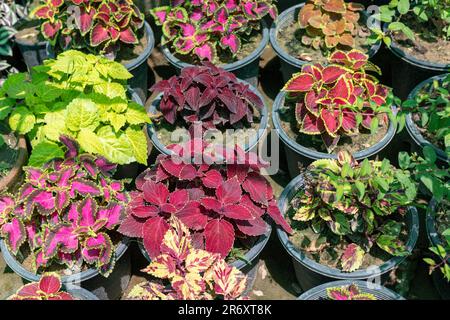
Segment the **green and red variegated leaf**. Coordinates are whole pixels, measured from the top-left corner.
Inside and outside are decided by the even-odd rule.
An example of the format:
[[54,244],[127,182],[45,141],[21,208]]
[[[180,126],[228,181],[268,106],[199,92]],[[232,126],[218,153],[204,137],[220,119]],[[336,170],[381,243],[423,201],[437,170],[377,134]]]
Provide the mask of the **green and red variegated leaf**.
[[41,26],[41,32],[45,39],[49,39],[51,40],[55,38],[62,27],[62,22],[59,20],[57,20],[53,23],[49,21],[45,21]]
[[311,135],[317,135],[322,133],[325,129],[324,122],[321,117],[316,116],[310,112],[306,112],[306,113],[300,124],[300,132]]
[[69,204],[70,200],[70,196],[68,191],[58,191],[56,195],[55,206],[55,207],[58,212],[62,212]]
[[76,226],[79,227],[93,227],[93,226],[96,221],[96,216],[98,207],[97,203],[92,197],[88,196],[78,203],[77,208],[78,217]]
[[359,70],[363,68],[367,64],[368,60],[369,57],[365,54],[362,52],[358,50],[351,50],[351,51],[347,53],[347,56],[352,65],[352,69],[355,70]]
[[198,57],[201,60],[213,61],[217,55],[215,46],[209,43],[205,43],[199,47],[194,48],[194,52]]
[[[341,100],[348,101],[349,98],[351,93],[351,90],[349,82],[345,77],[341,76],[336,82],[334,87],[332,88],[328,91],[328,95],[327,97],[332,99],[335,100]],[[337,103],[340,104],[342,103]]]
[[35,190],[27,197],[25,207],[25,215],[30,217],[36,207],[40,214],[44,215],[48,215],[54,212],[56,208],[56,198],[52,192],[41,190]]
[[26,240],[27,236],[25,228],[21,220],[15,217],[10,220],[10,222],[3,224],[0,230],[5,243],[10,251],[15,255],[17,253],[21,246]]
[[41,19],[49,19],[54,16],[54,12],[52,9],[52,7],[47,4],[42,5],[38,6],[31,12],[30,16],[35,17]]
[[71,188],[70,195],[72,198],[77,194],[81,195],[82,196],[98,196],[102,194],[101,190],[100,189],[94,182],[84,179],[79,178],[81,179],[74,179],[72,182]]
[[91,264],[95,262],[98,268],[99,267],[110,264],[112,259],[114,246],[109,236],[105,233],[100,233],[93,237],[88,238],[84,243],[82,251],[81,251],[83,258],[86,262]]
[[313,75],[316,81],[321,81],[322,79],[322,71],[323,69],[321,65],[317,65],[307,64],[302,67],[302,73],[307,73]]
[[363,118],[361,124],[364,128],[368,129],[372,129],[371,128],[372,121],[375,116],[375,114],[373,110],[371,109],[367,109],[367,108],[363,110],[362,115]]
[[240,50],[241,46],[241,42],[237,35],[233,34],[228,34],[230,35],[224,35],[220,40],[220,44],[222,48],[229,48],[231,52],[235,55]]
[[356,116],[355,112],[349,109],[343,109],[342,114],[342,129],[349,133],[356,133],[358,130]]
[[326,288],[328,298],[332,300],[351,300],[351,295],[349,291],[344,287],[328,287],[330,288]]
[[316,93],[314,90],[310,90],[305,94],[304,101],[304,106],[307,108],[309,112],[316,116],[319,116],[320,112],[320,107],[318,101],[321,97],[322,98],[320,94]]
[[90,45],[94,47],[98,46],[102,43],[103,43],[109,39],[110,39],[110,36],[108,28],[102,25],[104,24],[101,23],[97,23],[92,29],[90,33]]
[[329,60],[329,61],[333,63],[337,63],[343,65],[345,65],[348,60],[349,62],[349,59],[346,53],[342,51],[336,50],[330,55]]
[[296,73],[298,74],[294,74],[292,78],[288,81],[282,90],[288,92],[306,92],[310,90],[314,87],[315,83],[315,81],[314,76],[308,73]]
[[120,31],[120,41],[121,41],[128,44],[138,44],[139,42],[139,41],[136,35],[131,28],[127,28],[127,29]]
[[300,102],[297,102],[295,108],[295,117],[299,125],[300,124],[301,124],[303,120],[303,119],[308,111],[308,109],[306,108],[304,103]]
[[177,52],[181,54],[185,55],[189,53],[193,50],[196,45],[194,40],[193,38],[189,38],[179,37],[174,40],[173,45],[176,51]]
[[329,84],[333,83],[343,76],[344,75],[348,73],[347,69],[341,66],[335,65],[331,65],[326,67],[322,70],[322,80],[325,84]]
[[342,111],[339,109],[331,109],[323,108],[321,111],[321,116],[320,116],[323,121],[324,126],[328,134],[334,137],[335,137],[338,131],[341,127],[342,121]]
[[51,228],[45,238],[42,251],[44,259],[50,259],[54,257],[60,251],[67,253],[71,253],[75,252],[78,248],[79,244],[77,235],[73,233],[74,230],[72,226],[67,224],[61,224]]
[[95,10],[96,9],[92,8],[88,11],[85,7],[81,6],[80,9],[80,14],[75,20],[78,27],[80,31],[82,36],[86,35],[91,29],[93,27],[94,21]]
[[55,273],[44,273],[46,274],[42,275],[39,281],[39,290],[40,290],[47,295],[49,295],[57,293],[61,288],[61,283],[59,275]]
[[352,272],[359,269],[361,267],[365,253],[363,249],[357,245],[353,243],[348,245],[343,254],[342,253],[341,262],[342,270],[346,272]]

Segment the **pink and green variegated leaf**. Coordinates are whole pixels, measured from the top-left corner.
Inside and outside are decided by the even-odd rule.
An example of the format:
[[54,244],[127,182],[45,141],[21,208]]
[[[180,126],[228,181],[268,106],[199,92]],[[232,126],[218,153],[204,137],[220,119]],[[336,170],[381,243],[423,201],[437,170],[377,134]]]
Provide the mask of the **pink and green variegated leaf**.
[[346,272],[352,272],[359,269],[361,267],[365,253],[363,249],[359,246],[353,243],[349,244],[342,255],[341,260],[342,270]]
[[0,226],[2,217],[6,217],[14,208],[15,204],[15,201],[13,197],[9,195],[5,194],[0,196]]
[[225,220],[214,219],[209,221],[205,228],[204,232],[205,238],[205,247],[207,251],[215,253],[219,253],[224,259],[233,247],[235,235],[233,225],[229,222]]
[[45,178],[44,173],[40,169],[32,167],[25,167],[24,169],[26,177],[26,181],[34,186],[38,187],[45,186]]
[[339,301],[346,300],[351,300],[351,295],[349,291],[344,287],[331,287],[326,289],[328,298],[332,300],[341,300]]
[[45,21],[41,26],[41,32],[45,39],[49,39],[51,40],[55,38],[62,27],[62,22],[58,20],[57,20],[53,23],[49,21]]
[[40,214],[44,215],[48,215],[52,213],[56,208],[56,198],[52,192],[37,190],[35,190],[28,196],[25,207],[25,215],[30,216],[35,208],[38,210]]
[[196,45],[194,39],[192,38],[187,38],[179,37],[174,40],[173,45],[176,51],[177,52],[181,54],[185,55],[189,53],[193,50]]
[[347,56],[352,65],[352,69],[355,70],[359,70],[365,66],[367,64],[368,60],[368,56],[362,52],[358,50],[353,50],[349,52],[348,51]]
[[202,180],[204,186],[208,188],[216,189],[217,188],[223,183],[223,179],[222,175],[218,170],[212,169],[205,173],[201,180]]
[[167,20],[168,14],[170,10],[170,7],[168,6],[162,6],[152,9],[150,12],[153,17],[154,17],[155,21],[156,24],[160,26],[161,25]]
[[58,191],[56,195],[56,203],[55,207],[58,212],[62,212],[69,204],[70,197],[68,191]]
[[39,289],[47,295],[49,295],[57,293],[61,288],[61,284],[60,277],[55,273],[46,273],[40,278],[39,283]]
[[84,260],[88,263],[92,263],[96,262],[98,267],[110,264],[112,259],[113,251],[113,244],[109,236],[105,233],[98,233],[95,237],[91,237],[87,239],[84,243],[84,247],[81,252]]
[[306,92],[310,90],[314,87],[315,83],[314,77],[310,74],[306,73],[296,73],[298,74],[294,74],[292,78],[287,82],[283,89],[283,91],[290,92]]
[[341,66],[335,65],[325,67],[322,71],[322,79],[325,84],[329,84],[333,83],[347,73],[349,73],[347,69]]
[[91,177],[96,178],[99,171],[99,170],[95,163],[95,160],[89,156],[84,155],[80,157],[82,167],[88,172]]
[[77,207],[78,216],[77,223],[77,227],[92,227],[96,221],[96,218],[98,206],[96,201],[92,198],[89,196],[84,199],[80,201]]
[[60,251],[67,253],[71,253],[75,252],[78,248],[79,244],[77,235],[73,233],[73,227],[69,225],[65,224],[61,224],[52,228],[45,238],[43,246],[43,257],[46,259],[51,259]]
[[80,12],[79,16],[75,19],[77,26],[78,27],[80,31],[82,36],[86,35],[91,29],[93,27],[94,21],[95,9],[92,8],[88,11],[84,6],[80,7]]
[[319,116],[319,103],[318,105],[319,94],[317,94],[314,90],[310,90],[305,94],[304,101],[304,105],[308,110],[311,113],[316,116]]
[[245,191],[249,193],[251,199],[255,202],[262,205],[267,206],[271,199],[270,195],[274,196],[270,191],[271,187],[267,180],[263,176],[256,172],[249,172],[246,179],[242,186]]
[[205,43],[199,47],[194,48],[194,52],[199,58],[201,60],[213,61],[216,55],[216,50],[214,46],[212,44],[208,43]]
[[224,35],[220,40],[220,44],[222,48],[229,48],[230,50],[233,54],[237,54],[237,52],[239,52],[241,46],[241,42],[237,35],[233,34],[228,34],[230,35]]
[[132,29],[129,28],[122,31],[120,31],[120,41],[121,41],[128,44],[138,44],[139,42],[139,41],[136,35],[132,30]]
[[371,109],[364,109],[362,113],[363,115],[363,119],[361,123],[362,126],[367,129],[371,129],[371,127],[372,121],[375,116],[375,114],[373,110]]
[[35,283],[30,283],[23,286],[18,290],[15,296],[17,296],[19,300],[22,299],[30,297],[37,297],[40,295],[38,291],[39,291],[39,283],[33,282]]
[[325,129],[324,122],[321,118],[314,115],[309,112],[306,112],[301,122],[300,128],[300,132],[311,135],[317,135],[322,133]]
[[18,193],[19,195],[19,199],[22,200],[23,200],[35,190],[32,184],[30,183],[26,183],[20,188]]
[[89,181],[85,179],[73,179],[70,194],[72,198],[77,194],[81,195],[82,196],[98,196],[102,194],[102,193],[99,187],[93,182]]
[[321,118],[323,121],[324,126],[328,134],[334,137],[336,135],[342,124],[342,114],[341,110],[337,109],[331,109],[323,108],[321,111]]
[[110,38],[109,32],[107,27],[103,26],[101,23],[97,23],[92,29],[90,33],[90,42],[91,46],[95,47],[106,41]]
[[100,208],[98,212],[97,219],[107,219],[107,222],[105,226],[107,229],[111,230],[113,229],[122,222],[125,216],[126,212],[125,207],[122,205],[118,203],[110,202],[107,207]]
[[31,12],[31,14],[30,15],[37,18],[42,19],[48,19],[54,16],[54,12],[50,6],[46,4],[38,6]]
[[21,220],[15,217],[10,220],[10,222],[3,224],[0,230],[1,234],[4,239],[5,243],[9,249],[13,254],[17,254],[17,253],[21,246],[26,240],[27,234],[24,226]]
[[150,258],[154,258],[154,257],[158,256],[161,250],[161,245],[164,238],[165,233],[170,229],[169,225],[161,216],[157,216],[151,218],[147,220],[143,226],[142,230],[143,234],[143,243],[146,250]]

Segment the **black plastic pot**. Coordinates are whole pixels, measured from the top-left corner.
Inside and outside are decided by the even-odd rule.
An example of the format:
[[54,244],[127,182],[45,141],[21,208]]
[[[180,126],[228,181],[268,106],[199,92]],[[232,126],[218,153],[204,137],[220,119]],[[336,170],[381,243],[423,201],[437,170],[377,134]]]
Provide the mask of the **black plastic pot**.
[[154,35],[152,30],[149,24],[145,21],[145,32],[147,39],[147,46],[144,51],[137,58],[130,62],[124,65],[127,69],[133,76],[132,78],[128,80],[128,84],[133,90],[137,92],[142,100],[146,102],[148,89],[151,84],[148,84],[148,66],[147,61],[154,47],[155,41]]
[[[274,128],[276,131],[283,144],[284,150],[288,164],[288,167],[291,178],[295,177],[300,173],[299,164],[301,164],[305,167],[314,161],[319,159],[330,158],[336,159],[338,155],[319,152],[303,146],[290,138],[283,129],[281,125],[280,115],[279,113],[284,104],[285,96],[285,92],[280,92],[275,99],[272,110],[272,117]],[[390,121],[387,133],[379,142],[368,148],[353,154],[354,158],[357,160],[368,158],[373,158],[378,155],[382,159],[388,152],[385,148],[393,138],[397,127]]]
[[31,71],[32,67],[37,66],[42,64],[44,60],[52,58],[47,49],[47,41],[43,41],[36,44],[29,44],[25,42],[20,39],[16,38],[15,41],[23,57],[25,63],[29,72]]
[[[287,53],[280,45],[277,38],[280,29],[292,23],[292,21],[297,20],[298,13],[304,5],[304,3],[300,3],[282,12],[276,20],[272,25],[270,31],[270,42],[274,50],[280,59],[281,69],[282,74],[284,83],[285,83],[291,78],[293,74],[299,72],[303,65],[307,64],[312,62],[304,61],[296,58]],[[378,51],[381,45],[381,41],[371,47],[368,54],[371,59]]]
[[371,294],[375,296],[377,300],[405,300],[402,296],[388,289],[383,286],[378,285],[371,282],[356,280],[357,281],[347,280],[343,280],[339,281],[335,281],[323,284],[319,286],[315,287],[311,289],[299,296],[297,300],[322,300],[327,299],[327,288],[335,287],[348,286],[354,284],[361,290],[361,293]]
[[[448,157],[445,151],[440,149],[424,138],[417,126],[414,122],[411,114],[408,114],[406,118],[406,128],[413,142],[413,147],[411,151],[422,151],[423,147],[430,146],[434,149],[439,160],[443,162],[448,164],[450,159]],[[449,74],[444,74],[435,76],[424,81],[415,87],[409,95],[407,99],[414,99],[417,94],[422,90],[422,88],[436,80],[441,81],[446,78]]]
[[[264,98],[254,86],[250,84],[250,88],[253,92],[259,96],[264,103],[264,108],[260,112],[260,122],[257,134],[252,140],[243,147],[244,151],[247,152],[253,150],[260,140],[264,135],[268,127],[268,109]],[[171,155],[172,151],[166,148],[166,147],[158,138],[157,132],[155,127],[153,123],[147,125],[147,129],[148,135],[152,142],[155,148],[162,154]],[[159,105],[161,100],[162,94],[159,94],[154,100],[151,105],[149,111],[152,114],[156,114],[159,109]]]
[[[338,280],[351,280],[349,281],[359,280],[380,281],[382,285],[387,280],[388,272],[397,267],[407,257],[394,257],[379,266],[375,266],[365,269],[359,270],[352,272],[343,272],[337,269],[322,265],[313,260],[308,258],[305,253],[295,248],[289,239],[288,235],[281,229],[277,227],[277,233],[281,243],[286,250],[291,255],[297,279],[303,291],[306,291],[327,282]],[[279,198],[278,206],[283,215],[288,211],[292,198],[297,194],[298,190],[304,186],[303,176],[299,175],[286,186]],[[409,207],[406,221],[409,235],[406,247],[410,253],[413,249],[419,236],[419,218],[415,207]]]
[[[260,236],[252,248],[244,255],[245,261],[239,260],[234,261],[231,265],[239,270],[247,276],[246,288],[243,295],[246,295],[250,293],[256,280],[260,255],[269,240],[272,228],[268,223],[269,228],[265,234]],[[150,262],[150,258],[143,245],[142,241],[139,241],[138,243],[140,251],[145,258]]]
[[[442,241],[440,237],[437,232],[436,227],[435,215],[438,203],[434,198],[430,202],[426,214],[426,225],[427,235],[430,242],[432,246],[443,245]],[[443,276],[440,270],[435,270],[432,275],[432,279],[435,287],[442,299],[450,300],[450,284]],[[450,258],[446,263],[450,264]]]
[[[68,276],[62,276],[61,281],[64,286],[68,288],[75,285],[90,291],[101,300],[112,300],[119,299],[127,287],[131,277],[131,263],[129,255],[127,251],[129,244],[128,238],[124,238],[115,251],[116,264],[112,273],[106,278],[99,274],[98,270],[93,268],[88,269],[79,273]],[[28,271],[16,258],[9,250],[3,240],[0,240],[0,246],[3,257],[6,263],[13,271],[24,279],[31,282],[35,282],[39,281],[41,275]]]
[[[389,49],[393,54],[395,60],[392,63],[392,84],[395,95],[402,99],[406,99],[408,95],[415,86],[421,82],[429,78],[440,74],[450,72],[450,65],[434,63],[427,61],[418,60],[414,57],[406,54],[392,38],[392,43]],[[385,23],[384,28],[385,33],[387,30],[387,25]]]
[[[269,41],[269,31],[266,24],[262,19],[261,23],[262,35],[263,37],[258,47],[249,55],[243,59],[229,64],[220,65],[220,67],[234,74],[239,78],[249,83],[255,87],[257,87],[258,83],[259,69],[259,63],[260,57]],[[162,51],[165,57],[169,62],[175,69],[176,73],[179,74],[182,68],[193,65],[186,63],[175,57],[166,45],[162,46]]]

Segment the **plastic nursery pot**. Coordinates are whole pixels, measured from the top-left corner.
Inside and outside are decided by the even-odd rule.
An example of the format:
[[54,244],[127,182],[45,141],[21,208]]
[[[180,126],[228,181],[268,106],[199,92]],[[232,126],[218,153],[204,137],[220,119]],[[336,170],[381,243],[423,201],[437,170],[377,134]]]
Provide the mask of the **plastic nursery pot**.
[[[430,202],[426,214],[426,229],[428,238],[432,246],[443,245],[443,243],[440,237],[437,232],[436,227],[435,215],[438,203],[434,197]],[[450,284],[443,276],[440,270],[435,270],[432,274],[432,279],[435,287],[442,299],[446,300],[450,300]],[[450,259],[446,262],[450,264]]]
[[[250,293],[256,280],[258,269],[260,254],[263,250],[269,240],[272,229],[271,225],[268,224],[269,228],[265,234],[261,235],[253,246],[244,256],[245,261],[239,259],[230,264],[235,267],[239,270],[246,275],[248,280],[246,284],[246,288],[243,295],[246,295]],[[151,261],[149,256],[143,245],[142,241],[138,241],[139,248],[142,254],[149,262]]]
[[[366,269],[363,269],[352,272],[343,272],[337,269],[323,265],[307,257],[303,251],[296,249],[285,232],[281,229],[277,227],[277,233],[281,243],[292,258],[293,263],[297,279],[303,291],[306,291],[312,288],[331,281],[338,280],[347,280],[351,281],[360,280],[380,280],[382,285],[388,278],[387,273],[399,265],[407,257],[393,257],[379,266],[372,266]],[[304,185],[303,175],[299,175],[286,186],[279,198],[278,206],[284,216],[289,209],[291,200]],[[408,252],[412,251],[417,241],[419,233],[419,218],[415,207],[409,207],[406,217],[406,222],[409,236],[406,244],[406,248]]]
[[[405,99],[414,87],[421,82],[433,76],[448,72],[450,71],[450,64],[443,64],[420,60],[404,52],[392,38],[391,44],[388,48],[394,56],[395,61],[392,62],[392,84],[395,95],[402,99]],[[387,25],[385,24],[383,27],[385,33],[387,30]]]
[[384,287],[371,282],[356,280],[358,281],[344,280],[339,281],[335,281],[323,284],[319,286],[315,287],[311,289],[299,296],[297,300],[325,300],[328,298],[327,293],[327,288],[347,286],[354,284],[360,289],[361,293],[371,294],[375,296],[377,300],[405,300],[402,296]]
[[[241,146],[246,153],[254,149],[257,145],[259,141],[263,138],[266,131],[268,127],[268,109],[264,98],[254,86],[250,84],[250,88],[254,93],[258,95],[263,102],[264,106],[262,110],[260,110],[260,121],[256,136],[251,139],[245,146]],[[148,135],[152,142],[155,148],[162,154],[171,155],[172,151],[166,148],[166,146],[159,140],[156,128],[153,123],[147,125],[147,129]],[[159,105],[163,94],[159,94],[154,100],[151,105],[149,111],[152,114],[156,114],[159,109]],[[240,81],[245,83],[245,81],[239,80]]]
[[[435,151],[438,159],[444,163],[448,164],[450,160],[447,155],[445,151],[440,149],[424,138],[412,118],[412,114],[408,114],[406,118],[406,128],[409,134],[414,146],[412,151],[420,151],[427,145],[432,147]],[[443,74],[436,76],[432,77],[422,82],[414,88],[410,94],[409,93],[408,99],[414,99],[419,92],[427,85],[434,82],[436,80],[441,81],[445,79],[449,74]]]
[[37,66],[42,64],[44,60],[51,58],[51,55],[47,48],[48,41],[43,41],[33,44],[19,38],[15,38],[15,41],[23,57],[25,63],[27,67],[28,71],[31,71],[32,67]]
[[6,191],[17,183],[21,177],[22,169],[28,157],[27,145],[25,137],[21,135],[18,139],[18,148],[19,148],[17,157],[16,161],[14,165],[10,170],[8,174],[3,177],[0,181],[0,192]]
[[[99,274],[98,270],[93,268],[71,275],[61,275],[61,282],[65,287],[69,288],[74,285],[86,289],[90,291],[101,300],[114,300],[120,298],[127,287],[131,277],[131,262],[127,250],[129,246],[129,238],[124,238],[118,245],[115,252],[116,263],[113,272],[106,278]],[[39,281],[41,275],[33,273],[24,267],[9,250],[3,240],[0,240],[0,246],[3,257],[6,263],[13,271],[24,279],[31,282],[35,282]]]
[[[250,54],[246,57],[238,61],[229,64],[219,65],[219,67],[234,74],[240,79],[244,80],[252,85],[252,86],[257,87],[258,83],[259,69],[259,59],[269,41],[269,31],[266,23],[263,19],[261,22],[262,35],[262,39],[258,47]],[[170,51],[168,46],[164,45],[162,47],[162,51],[165,57],[176,70],[177,74],[181,73],[181,69],[192,65],[182,61],[179,59]]]
[[[291,178],[295,177],[300,173],[299,164],[301,164],[305,167],[314,161],[320,159],[328,158],[337,159],[337,155],[320,152],[314,150],[301,145],[288,136],[282,127],[280,116],[280,111],[284,104],[286,92],[280,92],[275,99],[272,110],[272,118],[275,130],[282,141],[288,164],[288,168]],[[385,148],[391,141],[395,135],[396,127],[392,121],[390,121],[386,135],[377,143],[368,148],[353,154],[353,157],[357,160],[368,158],[373,158],[378,155],[381,157],[388,152]]]
[[[304,5],[304,3],[300,3],[282,12],[274,22],[271,27],[270,32],[270,42],[275,52],[278,56],[280,60],[282,74],[284,83],[286,83],[291,78],[293,74],[299,72],[303,65],[311,62],[301,60],[294,57],[288,53],[283,49],[278,41],[278,35],[281,29],[286,27],[296,20],[300,11]],[[368,54],[371,59],[378,51],[381,45],[381,41],[371,47]]]

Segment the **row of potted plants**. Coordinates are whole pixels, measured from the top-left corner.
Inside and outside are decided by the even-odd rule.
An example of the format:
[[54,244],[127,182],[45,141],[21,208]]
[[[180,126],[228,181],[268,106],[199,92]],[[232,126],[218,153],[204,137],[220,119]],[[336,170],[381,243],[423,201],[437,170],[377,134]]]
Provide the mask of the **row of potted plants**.
[[[61,265],[61,272],[71,273],[63,282],[93,280],[89,286],[100,292],[113,282],[114,264],[126,250],[125,236],[142,239],[141,248],[151,261],[148,272],[166,281],[163,287],[159,284],[143,285],[133,290],[132,298],[186,298],[179,286],[196,288],[189,297],[197,297],[199,288],[215,288],[201,298],[219,296],[238,298],[247,288],[236,268],[251,274],[271,231],[265,219],[269,217],[282,228],[278,233],[287,250],[292,253],[301,286],[304,290],[331,278],[364,279],[383,274],[397,266],[414,247],[418,231],[417,212],[410,206],[416,198],[416,179],[430,190],[441,205],[448,196],[448,92],[448,80],[443,76],[420,85],[396,116],[392,110],[395,99],[389,89],[368,72],[379,71],[363,52],[352,48],[357,34],[347,22],[344,32],[334,35],[339,40],[327,38],[328,29],[299,40],[317,50],[346,46],[351,50],[334,50],[326,62],[307,64],[307,56],[299,74],[293,74],[274,104],[272,116],[280,138],[297,156],[289,167],[293,180],[281,196],[277,207],[271,186],[260,173],[264,164],[253,161],[257,157],[247,153],[259,140],[267,124],[267,108],[258,90],[229,72],[210,63],[181,69],[180,74],[153,86],[152,91],[160,92],[151,109],[151,124],[139,99],[124,84],[131,76],[123,65],[100,57],[68,49],[27,74],[10,75],[0,90],[3,117],[14,132],[26,135],[32,147],[29,165],[25,170],[25,182],[15,196],[2,196],[1,230],[4,241],[2,252],[14,270],[30,280],[52,264]],[[275,10],[268,1],[231,1],[216,9],[213,2],[179,1],[177,5],[153,10],[167,38],[180,57],[205,58],[216,63],[227,54],[238,60],[237,52],[244,52],[242,42],[251,44],[263,16]],[[423,158],[401,154],[398,170],[387,161],[369,160],[394,137],[396,119],[422,133]],[[234,148],[236,137],[228,148],[193,140],[182,148],[168,143],[170,133],[177,129],[193,132],[201,120],[200,130],[244,129],[242,148]],[[146,165],[148,153],[144,125],[160,154],[154,166],[137,177],[131,198],[117,175],[111,177],[115,166],[138,162]],[[331,11],[356,24],[360,7],[335,1],[306,4],[299,13],[302,29],[311,30],[308,13],[325,20]],[[176,278],[177,272],[161,275],[155,268],[166,269],[189,256],[191,250],[208,260],[203,269],[181,270],[182,279]],[[229,268],[225,262],[233,265],[235,292],[222,292],[213,286],[215,268]],[[223,165],[180,163],[177,158],[193,159],[197,156],[226,159]],[[444,262],[428,262],[448,275],[445,252],[435,243],[433,249]],[[170,241],[190,243],[183,252],[170,247]],[[104,39],[106,46],[100,53],[107,54],[117,45]],[[63,8],[64,2],[48,2],[46,7]],[[188,33],[206,24],[206,33]],[[94,277],[98,274],[111,275],[107,282]],[[196,278],[197,287],[183,281]],[[446,206],[437,210],[446,219]],[[309,165],[306,171],[300,171],[298,164]],[[70,46],[80,37],[72,34]],[[378,265],[379,269],[366,270],[369,265]],[[355,296],[355,288],[346,288]],[[78,154],[79,147],[88,154]],[[173,290],[166,290],[168,282]]]

